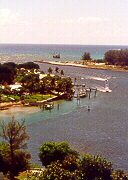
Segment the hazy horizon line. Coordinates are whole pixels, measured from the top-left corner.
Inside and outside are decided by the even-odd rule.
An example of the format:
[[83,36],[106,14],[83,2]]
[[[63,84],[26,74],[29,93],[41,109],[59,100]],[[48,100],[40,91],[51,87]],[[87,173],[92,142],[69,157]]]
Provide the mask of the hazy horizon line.
[[128,46],[128,45],[123,44],[125,45],[120,44],[122,45],[118,44],[73,44],[59,43],[0,43],[1,44],[6,44],[10,45],[8,44],[13,45],[79,45],[92,46]]

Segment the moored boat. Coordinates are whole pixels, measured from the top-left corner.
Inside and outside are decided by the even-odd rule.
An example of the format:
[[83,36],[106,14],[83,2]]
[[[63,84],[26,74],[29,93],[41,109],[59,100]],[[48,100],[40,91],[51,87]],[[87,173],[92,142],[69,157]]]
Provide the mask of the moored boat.
[[87,97],[86,93],[81,93],[79,94],[80,98],[84,98]]
[[49,110],[53,109],[53,104],[46,104],[45,106],[45,110]]

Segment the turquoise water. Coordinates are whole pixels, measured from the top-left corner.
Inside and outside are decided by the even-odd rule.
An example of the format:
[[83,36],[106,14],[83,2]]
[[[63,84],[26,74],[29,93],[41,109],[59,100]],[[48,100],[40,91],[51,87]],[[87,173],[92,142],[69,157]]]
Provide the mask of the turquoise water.
[[[50,141],[68,141],[72,147],[76,149],[81,152],[86,152],[92,154],[101,154],[109,160],[114,162],[116,168],[122,168],[128,171],[128,103],[128,72],[124,72],[104,70],[89,69],[85,68],[71,67],[60,66],[59,68],[64,70],[66,76],[71,76],[73,80],[77,76],[77,83],[86,84],[87,87],[97,87],[100,89],[104,89],[104,81],[97,80],[100,78],[105,79],[109,79],[109,85],[112,92],[108,93],[98,92],[96,98],[92,92],[91,99],[87,98],[82,99],[79,104],[76,99],[72,101],[62,101],[55,102],[54,109],[50,111],[43,111],[38,107],[31,110],[29,108],[23,111],[22,109],[12,110],[10,112],[6,111],[0,113],[0,119],[5,119],[7,122],[13,114],[19,120],[25,117],[27,126],[28,126],[27,130],[31,137],[28,143],[28,151],[32,153],[33,157],[31,162],[39,163],[38,154],[39,153],[38,148],[42,143]],[[45,73],[49,67],[55,68],[57,66],[45,64],[40,64],[40,67]],[[22,53],[26,52],[28,57],[28,52],[22,49]],[[89,105],[91,109],[89,113],[87,108]],[[58,111],[58,104],[60,105],[60,109]],[[30,56],[35,58],[35,54]],[[11,49],[8,53],[12,53]],[[11,59],[11,55],[7,54]],[[42,47],[40,47],[41,52]],[[82,53],[78,53],[79,55]]]
[[0,61],[3,63],[7,61],[13,61],[19,63],[26,61],[33,61],[41,59],[48,61],[56,60],[53,58],[53,54],[56,53],[60,53],[61,57],[59,60],[64,61],[82,61],[80,60],[85,51],[86,52],[90,52],[91,53],[91,57],[95,59],[103,59],[104,57],[105,52],[106,52],[111,49],[124,49],[128,48],[128,46],[113,45],[52,45],[46,44],[42,45],[34,44],[0,44]]

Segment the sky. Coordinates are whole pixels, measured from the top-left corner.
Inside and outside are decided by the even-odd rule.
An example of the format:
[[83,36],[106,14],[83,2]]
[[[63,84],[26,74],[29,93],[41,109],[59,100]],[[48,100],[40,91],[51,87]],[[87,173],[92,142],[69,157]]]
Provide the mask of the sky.
[[34,44],[74,44],[97,45],[128,45],[128,0],[30,0],[0,0],[0,43],[11,43]]

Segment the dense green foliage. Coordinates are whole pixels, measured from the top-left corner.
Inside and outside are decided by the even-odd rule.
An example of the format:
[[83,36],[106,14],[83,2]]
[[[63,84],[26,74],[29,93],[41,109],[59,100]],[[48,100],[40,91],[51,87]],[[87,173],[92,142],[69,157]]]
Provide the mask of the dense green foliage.
[[111,173],[112,175],[112,164],[111,162],[107,162],[107,160],[106,159],[99,156],[94,156],[85,154],[80,161],[80,164],[79,168],[84,179],[88,180],[92,180],[98,178],[104,180],[112,180]]
[[3,64],[4,65],[0,64],[0,84],[4,84],[6,81],[8,84],[12,84],[15,77],[16,73],[15,69],[10,66]]
[[128,66],[128,49],[121,49],[119,50],[111,50],[107,51],[104,55],[104,59],[91,59],[91,55],[90,52],[85,52],[82,57],[83,63],[83,64],[91,60],[91,62],[98,63],[104,63],[105,61],[106,65],[110,65],[123,66]]
[[86,154],[80,158],[78,156],[79,153],[69,147],[69,144],[65,142],[60,143],[56,143],[52,142],[50,143],[45,143],[39,148],[40,152],[39,156],[42,163],[44,165],[48,168],[46,170],[44,173],[43,178],[54,179],[78,179],[93,180],[97,178],[105,180],[112,180],[111,173],[112,175],[112,163],[108,162],[107,161],[106,159],[99,156],[95,156],[87,155]]
[[39,69],[39,65],[33,62],[25,62],[27,63],[19,64],[19,68],[32,69]]
[[53,142],[48,142],[50,143],[45,143],[39,148],[40,152],[39,156],[42,163],[42,164],[46,166],[46,168],[42,173],[30,174],[28,178],[28,179],[33,180],[128,180],[128,176],[127,176],[125,171],[121,170],[119,170],[113,171],[113,163],[107,161],[106,159],[99,156],[88,155],[88,154],[81,155],[76,151],[70,148],[69,144],[66,142],[57,143]]
[[113,171],[112,178],[113,176],[113,180],[128,180],[128,175],[124,170],[121,169]]
[[82,57],[82,60],[91,60],[91,56],[90,52],[85,52]]
[[2,173],[7,174],[10,169],[10,164],[8,160],[8,157],[7,156],[9,152],[7,152],[7,148],[8,150],[7,145],[7,144],[1,142],[0,145],[0,172],[4,172]]
[[[57,143],[53,142],[43,143],[42,146],[38,148],[40,151],[39,156],[42,163],[42,165],[46,166],[45,170],[42,171],[40,170],[35,173],[32,173],[28,174],[27,179],[30,180],[128,180],[128,176],[126,172],[123,170],[117,170],[113,171],[113,163],[109,162],[104,158],[100,156],[95,156],[86,154],[82,155],[77,151],[71,148],[67,142],[61,142]],[[14,179],[14,176],[18,176],[19,172],[25,171],[25,170],[30,168],[30,164],[29,160],[31,157],[30,153],[27,153],[16,148],[20,147],[20,148],[24,146],[25,145],[19,142],[24,139],[23,137],[24,135],[22,133],[15,136],[14,151],[13,157],[15,162],[16,163],[12,162],[12,156],[9,143],[0,143],[0,171],[5,173],[3,174],[7,174],[8,171],[12,172],[12,165],[13,167],[13,176],[10,177],[10,179]],[[4,129],[2,130],[7,130],[4,124]],[[14,130],[12,136],[14,135],[16,131]],[[1,134],[5,134],[4,137],[6,137],[6,132]],[[8,134],[9,136],[10,132],[8,129]],[[16,126],[13,124],[15,129]],[[23,125],[22,123],[21,126]],[[8,142],[8,137],[7,140]]]
[[[29,164],[29,160],[31,157],[30,153],[26,153],[26,152],[20,150],[20,149],[24,149],[27,147],[27,143],[25,141],[30,138],[26,132],[26,126],[24,125],[25,121],[24,119],[21,123],[16,120],[13,117],[12,120],[6,124],[5,124],[3,120],[0,125],[1,128],[0,135],[7,143],[5,144],[1,144],[0,148],[0,152],[2,160],[3,166],[6,162],[7,166],[7,170],[10,171],[10,179],[13,180],[15,175],[18,175],[18,173],[27,169]],[[6,173],[4,169],[3,169],[5,173]]]
[[69,144],[66,142],[54,143],[56,142],[49,142],[47,143],[42,144],[42,146],[38,149],[40,150],[39,157],[42,163],[42,165],[46,166],[46,167],[51,164],[51,163],[56,161],[59,160],[60,160],[61,164],[62,162],[67,155],[74,155],[78,156],[78,152],[75,150],[70,148]]
[[38,89],[39,92],[43,94],[46,92],[52,92],[54,90],[58,92],[69,92],[67,93],[71,92],[72,86],[73,88],[72,83],[72,81],[70,77],[66,77],[62,78],[61,77],[57,75],[53,76],[48,75],[46,76],[45,77],[41,79],[40,84],[40,86],[37,86],[41,89]]
[[51,67],[48,68],[48,72],[50,75],[53,71]]
[[[77,172],[70,172],[70,171],[65,169],[64,167],[63,169],[63,165],[58,161],[54,163],[53,163],[50,165],[48,167],[40,176],[40,180],[80,180],[80,179],[82,180],[79,176]],[[39,177],[38,174],[37,177]],[[30,178],[31,180],[31,175]]]
[[21,82],[24,88],[29,90],[30,93],[34,92],[38,92],[39,90],[39,80],[40,82],[39,78],[39,74],[30,74],[23,76],[23,78],[21,80]]
[[105,57],[104,58],[107,64],[113,65],[128,66],[128,49],[123,49],[125,50],[122,49],[120,50],[110,50],[105,53]]
[[[25,100],[27,97],[27,101],[29,100],[33,102],[34,100],[29,96],[31,96],[36,93],[45,94],[52,94],[54,92],[59,95],[59,92],[68,93],[72,93],[72,81],[70,77],[61,77],[65,74],[63,70],[60,71],[60,75],[50,75],[53,71],[52,67],[48,69],[49,74],[44,76],[44,72],[38,70],[39,66],[36,64],[32,62],[28,62],[23,64],[16,64],[12,62],[9,62],[2,65],[0,63],[0,86],[1,84],[0,91],[0,102]],[[19,87],[14,86],[10,87],[9,85],[12,84],[16,84],[14,83],[19,83]],[[59,73],[59,69],[57,66],[54,72]],[[3,89],[2,84],[5,85]],[[25,94],[30,95],[26,97]]]
[[[18,176],[20,171],[21,172],[22,172],[28,169],[29,169],[30,165],[30,161],[29,160],[31,157],[30,153],[28,153],[24,151],[20,150],[16,150],[14,154],[15,164],[14,168],[15,166],[14,173],[13,171],[14,176]],[[8,144],[1,142],[0,145],[0,172],[4,172],[2,173],[6,174],[11,171],[12,171],[12,169],[11,164],[12,166],[11,155],[10,148]]]
[[14,69],[18,67],[18,65],[13,62],[6,62],[8,63],[4,63],[4,65],[8,66]]
[[8,63],[0,64],[0,84],[5,84],[5,83],[9,84],[13,84],[15,78],[17,74],[18,69],[22,68],[29,69],[39,69],[39,65],[35,63],[31,62],[29,62],[21,64],[16,64],[13,62],[6,62]]

